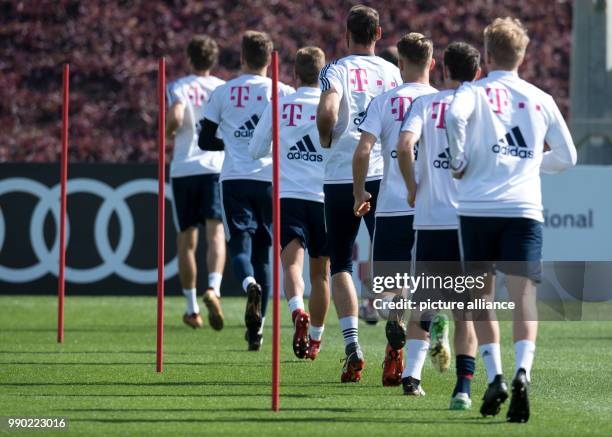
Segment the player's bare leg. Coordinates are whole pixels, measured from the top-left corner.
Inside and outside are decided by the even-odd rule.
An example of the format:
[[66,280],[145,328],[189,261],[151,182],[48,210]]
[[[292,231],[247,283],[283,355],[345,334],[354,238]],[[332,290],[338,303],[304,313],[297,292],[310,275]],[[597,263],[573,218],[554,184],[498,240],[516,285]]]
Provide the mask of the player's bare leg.
[[200,313],[199,307],[197,300],[196,284],[197,266],[195,256],[195,252],[197,247],[198,231],[197,227],[190,227],[177,235],[177,252],[179,271],[179,278],[187,304],[187,308],[183,318],[184,323],[193,328],[199,328],[203,326],[203,322]]
[[512,398],[506,419],[511,422],[527,422],[530,415],[528,395],[531,368],[533,364],[538,327],[536,299],[536,285],[530,278],[508,275],[506,284],[511,298],[515,305],[515,309],[513,313],[513,334],[515,345],[515,371],[512,386]]
[[220,289],[222,277],[226,259],[226,248],[225,235],[223,225],[219,220],[213,219],[206,219],[206,229],[207,251],[206,257],[208,273],[208,285],[203,297],[204,304],[206,305],[208,312],[208,319],[212,328],[216,330],[222,330],[224,323],[224,317],[220,303]]
[[[473,314],[475,331],[478,339],[480,353],[484,363],[487,373],[488,387],[483,398],[483,402],[480,411],[483,416],[493,416],[498,414],[501,408],[501,404],[508,398],[508,390],[502,374],[502,367],[500,345],[499,323],[496,319],[495,311],[483,310]],[[495,297],[495,275],[488,274],[485,279],[485,285],[482,290],[478,293],[478,298],[484,299],[490,302],[494,301]]]
[[284,287],[285,292],[294,325],[293,348],[295,355],[299,358],[305,358],[309,345],[308,333],[310,322],[310,315],[305,311],[303,298],[305,285],[303,279],[304,249],[297,238],[291,241],[281,252],[281,261],[283,269]]
[[312,360],[315,359],[319,351],[327,313],[330,302],[330,286],[329,282],[330,268],[329,257],[320,257],[316,258],[310,257],[310,272],[311,292],[309,300],[309,308],[311,319],[309,334],[309,346],[306,357]]
[[345,343],[346,362],[341,377],[341,382],[359,382],[365,362],[358,341],[358,302],[355,287],[350,273],[342,271],[332,275],[332,296],[343,334]]

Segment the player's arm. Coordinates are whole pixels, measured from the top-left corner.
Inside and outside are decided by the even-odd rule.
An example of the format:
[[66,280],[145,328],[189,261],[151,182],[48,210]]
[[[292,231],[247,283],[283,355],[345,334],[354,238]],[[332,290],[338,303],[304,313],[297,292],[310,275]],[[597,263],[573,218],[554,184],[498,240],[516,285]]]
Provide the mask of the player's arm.
[[223,140],[217,137],[216,134],[218,128],[218,124],[206,118],[204,118],[201,123],[201,129],[200,134],[198,140],[198,145],[201,150],[208,151],[224,151],[224,144]]
[[401,131],[396,149],[397,153],[398,164],[405,183],[408,190],[408,202],[410,206],[414,208],[417,189],[417,186],[414,167],[415,161],[415,157],[414,148],[419,139],[419,135],[411,131]]
[[201,128],[198,140],[198,145],[201,150],[208,151],[220,151],[224,150],[224,141],[216,136],[218,128],[221,121],[222,105],[223,97],[220,90],[224,88],[222,85],[214,90],[204,110],[203,118],[200,122]]
[[264,157],[269,154],[271,150],[272,132],[272,126],[271,113],[272,108],[271,104],[268,104],[261,117],[254,131],[248,147],[249,152],[254,159],[259,159]]
[[357,217],[361,217],[369,212],[371,207],[370,202],[371,194],[366,191],[365,186],[366,179],[369,166],[370,156],[371,151],[376,142],[376,136],[366,131],[362,130],[360,140],[354,153],[352,165],[353,173],[354,212]]
[[175,101],[171,106],[168,112],[166,122],[166,134],[167,138],[172,138],[176,135],[176,131],[182,126],[184,119],[185,105],[179,101]]
[[474,88],[468,84],[464,84],[455,93],[453,101],[450,107],[446,112],[445,119],[446,130],[451,158],[451,170],[454,177],[460,179],[463,175],[468,165],[468,160],[465,151],[466,130],[468,122],[475,108],[475,101],[476,97]]
[[575,165],[577,161],[577,154],[575,146],[568,128],[556,104],[551,100],[550,110],[552,110],[551,119],[545,138],[546,145],[548,146],[548,152],[545,147],[542,160],[541,169],[542,173],[552,174],[560,172]]
[[320,99],[317,109],[317,115],[316,119],[320,142],[321,146],[328,149],[331,145],[333,128],[334,128],[338,120],[338,115],[340,104],[340,96],[335,89],[331,88],[322,93]]

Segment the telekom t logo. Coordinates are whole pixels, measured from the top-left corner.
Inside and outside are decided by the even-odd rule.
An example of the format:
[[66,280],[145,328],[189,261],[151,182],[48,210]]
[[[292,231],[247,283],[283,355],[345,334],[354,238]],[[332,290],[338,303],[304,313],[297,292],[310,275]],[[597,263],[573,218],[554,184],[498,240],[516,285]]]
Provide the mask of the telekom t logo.
[[205,96],[206,98],[204,91],[201,87],[197,86],[194,85],[189,88],[188,93],[188,97],[194,106],[198,107],[202,105],[205,101]]
[[249,100],[249,95],[250,91],[249,86],[233,86],[230,90],[230,100],[236,102],[234,106],[239,108],[244,107],[243,102]]
[[396,96],[391,99],[391,112],[395,117],[395,121],[403,121],[406,112],[412,103],[412,97],[406,96]]
[[367,70],[360,68],[356,68],[354,69],[350,69],[351,74],[355,76],[349,80],[351,84],[355,85],[355,91],[361,92],[365,91],[364,85],[368,85],[367,74]]
[[432,107],[432,119],[438,120],[435,127],[437,128],[444,129],[445,127],[445,114],[446,110],[449,105],[448,103],[440,102],[433,102]]
[[302,105],[293,103],[283,104],[282,117],[283,120],[289,119],[287,126],[296,126],[295,120],[301,120],[302,116]]
[[489,98],[489,102],[493,107],[494,113],[502,113],[503,108],[509,105],[509,97],[508,90],[504,88],[486,88],[486,93]]

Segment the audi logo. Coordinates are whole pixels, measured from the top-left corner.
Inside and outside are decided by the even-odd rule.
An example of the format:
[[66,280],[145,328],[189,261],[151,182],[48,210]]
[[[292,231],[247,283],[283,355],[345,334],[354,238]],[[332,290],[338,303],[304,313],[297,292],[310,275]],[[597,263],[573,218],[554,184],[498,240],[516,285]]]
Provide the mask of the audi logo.
[[[95,216],[93,232],[95,247],[102,261],[99,265],[87,268],[75,268],[66,266],[66,278],[68,282],[84,284],[99,281],[114,274],[127,281],[139,284],[148,284],[157,282],[157,269],[144,269],[130,266],[126,262],[134,243],[134,219],[126,200],[132,196],[142,194],[150,194],[157,195],[157,181],[153,179],[136,179],[114,188],[107,184],[98,180],[86,178],[76,178],[68,181],[67,194],[86,193],[101,198],[102,202]],[[10,193],[26,193],[38,199],[31,217],[29,229],[29,239],[37,262],[32,265],[18,268],[0,265],[0,280],[12,283],[27,283],[38,279],[49,273],[58,276],[59,245],[59,233],[57,232],[50,250],[44,238],[44,222],[49,213],[54,217],[56,229],[59,225],[59,204],[60,184],[50,187],[29,178],[14,177],[0,180],[0,196]],[[116,249],[112,248],[109,238],[108,228],[113,211],[116,215],[119,223],[119,239]],[[165,265],[166,280],[179,272],[176,257]],[[0,251],[2,250],[7,232],[5,218],[0,207]],[[66,228],[67,244],[70,237],[70,217],[67,215]],[[172,200],[170,185],[166,183],[166,199]]]

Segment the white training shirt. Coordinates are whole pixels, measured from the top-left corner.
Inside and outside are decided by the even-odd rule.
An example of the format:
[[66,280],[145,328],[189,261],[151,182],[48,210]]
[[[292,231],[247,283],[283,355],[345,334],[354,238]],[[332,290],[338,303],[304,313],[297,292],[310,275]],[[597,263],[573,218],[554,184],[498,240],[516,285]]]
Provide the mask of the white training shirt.
[[[540,175],[540,170],[547,173],[556,173],[574,165],[576,161],[576,150],[566,124],[553,98],[536,87],[519,78],[517,74],[509,71],[493,71],[485,78],[473,83],[464,83],[457,91],[454,99],[446,115],[446,123],[453,170],[466,170],[458,184],[459,196],[458,214],[467,216],[524,217],[543,222]],[[544,143],[549,145],[551,151],[543,153]]]
[[371,100],[366,114],[358,129],[367,132],[375,136],[381,142],[381,152],[384,163],[384,172],[378,195],[375,213],[377,217],[409,215],[414,214],[414,209],[408,205],[408,191],[397,160],[397,152],[396,147],[398,142],[400,129],[405,116],[408,112],[413,100],[418,100],[420,96],[437,92],[437,90],[429,85],[417,83],[405,83]]
[[415,215],[413,225],[413,229],[433,230],[458,229],[457,204],[457,182],[452,176],[450,169],[450,156],[444,123],[445,119],[444,114],[450,106],[454,96],[454,90],[446,90],[437,93],[423,96],[415,100],[405,118],[401,131],[411,131],[418,140],[418,155],[415,165],[415,170],[418,177],[418,187],[415,202]]
[[[318,132],[316,124],[316,113],[321,93],[318,88],[306,87],[299,87],[295,93],[279,99],[280,153],[280,197],[324,202],[323,184],[326,151],[320,147]],[[249,151],[255,160],[271,156],[272,126],[272,107],[270,103],[265,110],[249,144]]]
[[[399,70],[396,66],[377,56],[361,55],[350,55],[327,65],[321,70],[320,77],[321,90],[326,91],[333,88],[340,96],[340,105],[337,123],[332,132],[332,142],[325,170],[325,183],[352,183],[352,158],[360,137],[358,127],[365,114],[367,106],[372,98],[394,88],[402,82]],[[377,142],[372,153],[367,176],[367,180],[374,180],[381,179],[383,172],[383,162],[380,152],[380,144]]]
[[[225,144],[225,158],[221,172],[220,180],[241,179],[271,181],[271,157],[254,160],[248,150],[248,144],[263,111],[270,101],[272,84],[271,79],[260,75],[243,74],[219,87],[213,92],[210,100],[204,111],[205,118],[219,125],[218,129]],[[287,95],[296,91],[291,87],[279,82],[279,96]]]
[[204,110],[210,98],[212,91],[226,82],[214,76],[205,76],[189,75],[168,84],[167,91],[168,108],[178,102],[182,103],[185,109],[183,123],[177,130],[174,142],[173,158],[170,165],[170,177],[181,177],[202,174],[216,174],[220,173],[224,157],[224,151],[202,151],[198,146],[198,138],[200,130],[200,122],[203,117]]

